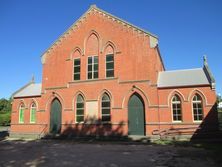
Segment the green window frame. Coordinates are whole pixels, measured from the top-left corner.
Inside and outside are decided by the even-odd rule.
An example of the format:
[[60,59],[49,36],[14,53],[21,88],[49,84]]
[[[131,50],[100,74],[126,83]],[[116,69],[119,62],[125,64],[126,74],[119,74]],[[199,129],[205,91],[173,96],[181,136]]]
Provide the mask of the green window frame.
[[30,113],[30,123],[36,123],[36,110],[37,108],[35,103],[34,102],[31,104]]
[[75,58],[73,64],[74,62],[73,67],[74,65],[73,69],[74,68],[73,80],[80,80],[81,78],[80,73],[81,75],[81,62],[80,58],[77,58],[76,60]]
[[203,119],[203,111],[202,98],[199,96],[201,95],[195,94],[192,100],[193,112],[193,120],[196,121],[202,121]]
[[87,78],[90,79],[97,79],[98,77],[99,66],[98,61],[98,56],[92,56],[88,57],[88,73]]
[[114,77],[114,54],[109,54],[107,55],[106,56],[106,78]]
[[104,93],[102,97],[101,106],[101,118],[102,122],[110,122],[111,120],[111,101],[109,95],[106,93]]
[[180,97],[178,95],[174,95],[172,99],[172,105],[173,117],[173,121],[176,122],[181,122],[182,120],[182,110]]
[[79,94],[77,97],[76,104],[76,122],[79,123],[84,122],[84,100],[83,96]]
[[19,123],[24,123],[24,115],[25,105],[22,103],[19,108]]

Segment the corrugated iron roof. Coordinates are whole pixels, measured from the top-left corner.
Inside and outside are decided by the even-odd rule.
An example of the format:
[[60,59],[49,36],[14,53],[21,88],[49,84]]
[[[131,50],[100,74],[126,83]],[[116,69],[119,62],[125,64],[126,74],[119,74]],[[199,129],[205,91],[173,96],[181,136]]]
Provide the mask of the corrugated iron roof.
[[41,89],[42,85],[41,83],[35,84],[37,83],[31,83],[29,84],[15,93],[13,96],[14,97],[25,97],[36,96],[40,96],[41,94]]
[[195,69],[189,69],[183,70],[167,71],[159,72],[157,86],[160,87],[172,87],[185,86],[204,85],[210,85],[210,82],[209,82],[207,77],[206,74],[202,68],[199,68]]

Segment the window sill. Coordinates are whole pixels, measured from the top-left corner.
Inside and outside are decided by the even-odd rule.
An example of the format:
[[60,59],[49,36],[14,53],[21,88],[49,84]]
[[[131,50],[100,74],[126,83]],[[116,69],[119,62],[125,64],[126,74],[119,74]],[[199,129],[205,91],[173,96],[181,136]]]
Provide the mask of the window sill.
[[183,121],[172,121],[172,123],[183,123]]
[[111,78],[98,79],[94,79],[80,80],[74,80],[70,82],[67,83],[71,84],[79,83],[90,82],[94,82],[103,81],[116,80],[119,78],[115,77],[109,77]]
[[202,123],[204,121],[201,120],[199,121],[192,121],[195,123]]

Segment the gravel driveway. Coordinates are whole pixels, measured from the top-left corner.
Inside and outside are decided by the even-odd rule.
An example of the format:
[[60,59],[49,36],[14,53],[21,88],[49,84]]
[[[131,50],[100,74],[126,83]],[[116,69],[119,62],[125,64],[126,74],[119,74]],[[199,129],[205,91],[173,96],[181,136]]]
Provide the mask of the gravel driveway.
[[0,141],[0,166],[64,166],[107,167],[105,166],[112,167],[137,167],[168,166],[177,167],[194,166],[209,167],[218,165],[210,157],[211,152],[208,151],[201,148],[187,147],[168,145],[159,145],[151,144],[143,145],[122,143],[104,143],[100,142],[94,143],[82,143],[73,141],[55,140],[38,140],[36,141]]

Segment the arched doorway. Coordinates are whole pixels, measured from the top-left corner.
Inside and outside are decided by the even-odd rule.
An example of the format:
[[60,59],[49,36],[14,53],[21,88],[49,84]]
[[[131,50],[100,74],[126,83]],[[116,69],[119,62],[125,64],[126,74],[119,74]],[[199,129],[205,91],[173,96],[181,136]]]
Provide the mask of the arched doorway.
[[50,118],[50,133],[57,134],[59,134],[61,131],[61,115],[62,107],[60,101],[56,98],[52,101],[51,105]]
[[139,94],[135,93],[130,98],[128,104],[128,134],[131,135],[145,135],[145,120],[144,104],[143,100]]

